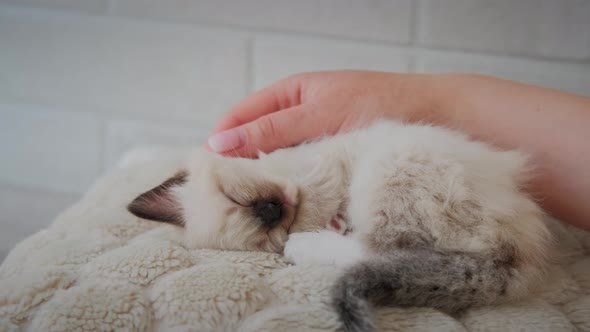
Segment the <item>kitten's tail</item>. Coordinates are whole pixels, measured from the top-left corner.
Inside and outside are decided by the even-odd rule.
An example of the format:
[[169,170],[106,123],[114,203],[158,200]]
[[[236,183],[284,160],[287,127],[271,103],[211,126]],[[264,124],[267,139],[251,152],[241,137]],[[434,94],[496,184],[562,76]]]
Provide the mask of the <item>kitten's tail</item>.
[[520,272],[514,250],[505,250],[493,258],[464,253],[447,253],[430,250],[399,249],[394,255],[376,258],[358,263],[349,269],[336,283],[332,295],[333,303],[346,331],[372,331],[376,329],[369,312],[370,305],[406,307],[432,307],[451,314],[460,312],[472,306],[491,304],[507,297],[507,293],[515,293],[514,289],[523,286],[520,282]]

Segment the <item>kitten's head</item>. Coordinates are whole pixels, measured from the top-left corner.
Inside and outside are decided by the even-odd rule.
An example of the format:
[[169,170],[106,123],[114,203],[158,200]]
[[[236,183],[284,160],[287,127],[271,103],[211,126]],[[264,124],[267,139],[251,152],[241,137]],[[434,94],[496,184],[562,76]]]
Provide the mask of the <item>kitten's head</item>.
[[169,223],[182,227],[187,245],[194,248],[201,248],[281,252],[290,233],[325,228],[335,211],[335,203],[328,204],[325,209],[313,207],[306,201],[318,199],[317,190],[310,191],[295,179],[276,175],[272,168],[258,160],[222,157],[206,151],[198,151],[193,155],[186,168],[181,170],[158,186],[140,195],[128,205],[128,210],[135,215],[145,219]]

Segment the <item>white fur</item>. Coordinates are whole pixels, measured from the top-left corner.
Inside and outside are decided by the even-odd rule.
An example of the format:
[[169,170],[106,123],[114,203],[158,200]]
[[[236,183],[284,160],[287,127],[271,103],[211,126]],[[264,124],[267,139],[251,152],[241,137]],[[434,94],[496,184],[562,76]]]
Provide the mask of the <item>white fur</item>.
[[[395,239],[396,234],[409,233],[419,230],[432,239],[437,250],[458,251],[488,254],[500,249],[502,245],[515,247],[516,255],[524,260],[521,286],[517,281],[514,289],[523,289],[541,274],[550,235],[542,220],[543,212],[521,188],[526,177],[527,161],[524,155],[516,151],[503,152],[481,143],[471,141],[462,134],[441,128],[422,125],[410,125],[389,121],[384,121],[367,128],[263,155],[259,159],[225,158],[204,150],[195,151],[184,168],[189,172],[188,183],[171,190],[184,214],[186,244],[192,248],[205,248],[285,252],[293,262],[328,262],[348,264],[378,253],[370,245]],[[251,206],[265,195],[284,201],[285,214],[279,224],[270,229],[262,226]],[[345,215],[354,239],[324,232],[299,235],[292,234],[330,229],[330,221],[337,215]]]
[[[431,192],[442,192],[455,202],[474,198],[483,208],[482,223],[476,227],[480,230],[468,236],[460,230],[449,232],[437,217],[439,207],[423,202],[419,207],[426,217],[432,217],[427,225],[439,239],[441,248],[453,250],[459,249],[477,251],[486,250],[487,243],[497,237],[510,237],[526,246],[525,252],[541,252],[545,244],[541,240],[547,236],[546,226],[539,220],[542,213],[530,198],[520,190],[521,179],[526,169],[526,158],[516,151],[499,152],[484,144],[470,141],[461,134],[440,128],[418,125],[404,125],[399,123],[384,121],[367,129],[361,130],[288,149],[280,150],[263,156],[258,160],[220,158],[211,154],[201,153],[194,159],[189,169],[192,174],[189,183],[181,196],[181,201],[187,216],[187,239],[200,239],[210,245],[208,237],[223,236],[209,232],[214,228],[210,223],[223,223],[215,213],[228,207],[230,203],[220,197],[210,182],[213,173],[222,181],[230,182],[249,177],[257,177],[277,182],[292,183],[304,190],[317,178],[325,177],[330,179],[328,192],[314,198],[320,201],[306,202],[316,210],[312,217],[307,217],[309,223],[322,229],[338,211],[339,204],[348,196],[350,203],[346,211],[355,233],[368,233],[372,228],[372,214],[380,197],[379,191],[394,169],[421,171],[410,160],[424,158],[430,160],[422,179]],[[440,165],[446,167],[442,177],[429,171]],[[195,218],[207,217],[208,223],[194,225],[189,221]],[[209,172],[195,172],[204,164],[213,165]],[[339,188],[347,177],[351,181],[348,188]],[[391,209],[396,210],[395,201],[391,201]],[[198,190],[205,191],[198,195],[194,194]],[[393,212],[403,214],[403,210]]]
[[[329,290],[339,272],[330,265],[287,266],[277,254],[187,248],[175,232],[177,227],[136,218],[125,210],[125,205],[137,195],[164,181],[182,165],[167,159],[156,158],[152,161],[114,169],[98,181],[80,201],[66,211],[52,224],[18,244],[9,254],[0,267],[0,331],[67,331],[72,330],[183,331],[335,331],[341,328],[335,312],[324,304],[330,300]],[[550,269],[549,281],[540,292],[518,303],[472,310],[462,317],[452,317],[432,309],[383,309],[375,313],[381,330],[464,331],[586,331],[590,326],[590,233],[549,220],[562,257]]]
[[362,243],[357,238],[350,236],[344,236],[332,231],[325,230],[318,232],[310,232],[294,233],[290,235],[285,247],[284,254],[289,261],[297,265],[322,264],[345,266],[349,266],[362,260],[366,255],[364,251]]

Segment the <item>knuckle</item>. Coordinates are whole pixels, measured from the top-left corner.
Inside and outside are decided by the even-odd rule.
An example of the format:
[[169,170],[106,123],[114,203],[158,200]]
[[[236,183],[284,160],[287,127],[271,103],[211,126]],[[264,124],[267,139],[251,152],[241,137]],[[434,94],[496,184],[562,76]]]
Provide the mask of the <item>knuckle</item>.
[[234,113],[225,113],[227,114],[223,116],[221,121],[231,126],[236,126],[241,123],[241,121],[239,117]]
[[275,122],[272,117],[268,116],[266,116],[261,118],[257,121],[257,125],[260,137],[264,137],[279,138],[280,133]]
[[300,79],[304,77],[309,73],[307,72],[300,72],[292,74],[287,77],[287,80],[296,80]]
[[307,79],[311,76],[314,75],[314,72],[308,71],[303,71],[305,72],[301,72],[293,74],[292,74],[285,79],[285,81],[294,82],[299,82],[303,81]]

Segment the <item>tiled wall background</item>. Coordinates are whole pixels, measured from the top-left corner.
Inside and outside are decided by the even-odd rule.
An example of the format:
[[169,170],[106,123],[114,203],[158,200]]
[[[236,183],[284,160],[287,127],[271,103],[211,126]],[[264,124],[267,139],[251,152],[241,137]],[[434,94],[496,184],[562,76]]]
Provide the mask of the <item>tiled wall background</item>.
[[0,260],[17,241],[51,222],[57,213],[70,204],[103,172],[131,147],[146,144],[200,144],[220,115],[230,106],[249,93],[291,73],[313,70],[347,68],[411,72],[436,72],[459,71],[484,73],[590,95],[590,1],[584,0],[303,0],[0,0],[0,221]]

